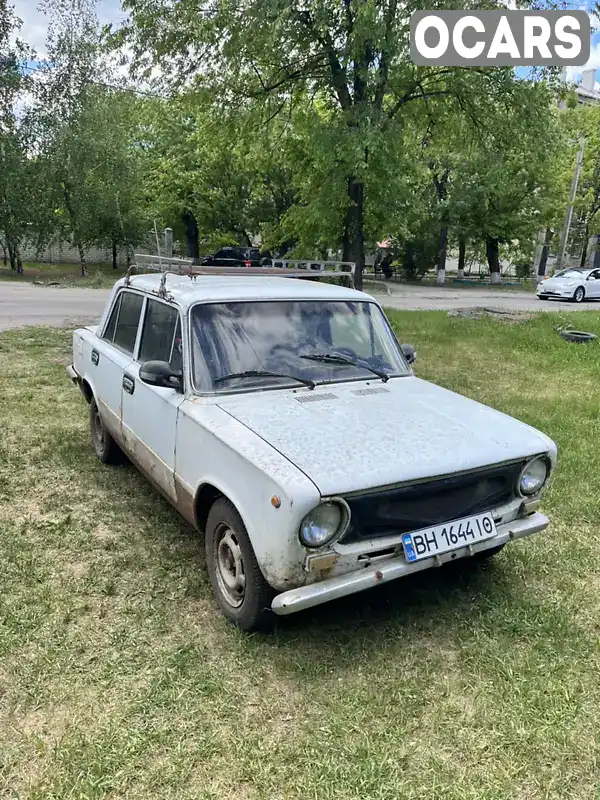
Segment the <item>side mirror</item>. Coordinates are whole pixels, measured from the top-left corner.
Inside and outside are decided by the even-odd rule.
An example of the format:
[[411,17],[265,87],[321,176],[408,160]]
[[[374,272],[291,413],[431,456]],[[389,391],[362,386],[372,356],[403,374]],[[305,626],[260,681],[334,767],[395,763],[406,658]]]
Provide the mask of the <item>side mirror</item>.
[[416,350],[412,345],[408,344],[402,344],[401,349],[405,358],[409,365],[413,363],[416,359]]
[[183,377],[181,373],[175,372],[167,362],[154,360],[145,362],[140,366],[139,373],[139,379],[146,384],[158,387],[174,389],[181,392],[183,388]]

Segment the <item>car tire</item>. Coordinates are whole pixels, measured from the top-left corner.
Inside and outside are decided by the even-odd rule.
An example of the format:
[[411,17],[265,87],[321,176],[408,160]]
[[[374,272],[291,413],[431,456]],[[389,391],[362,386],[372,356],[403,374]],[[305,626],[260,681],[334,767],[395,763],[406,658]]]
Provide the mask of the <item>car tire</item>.
[[94,398],[90,400],[90,430],[93,448],[96,455],[101,462],[105,464],[120,464],[123,460],[123,453],[109,432],[107,431]]
[[580,303],[584,301],[585,297],[585,288],[582,286],[578,286],[574,293],[572,300],[576,303]]
[[231,502],[225,498],[220,498],[213,504],[208,515],[205,532],[205,547],[208,572],[216,602],[224,616],[242,630],[250,632],[271,627],[275,618],[270,606],[275,592],[265,580],[260,569],[242,519]]
[[505,547],[506,542],[495,547],[480,551],[474,554],[471,558],[473,561],[484,562],[489,560],[500,552]]
[[559,335],[566,341],[574,343],[588,343],[596,340],[598,335],[588,332],[569,330],[560,330]]

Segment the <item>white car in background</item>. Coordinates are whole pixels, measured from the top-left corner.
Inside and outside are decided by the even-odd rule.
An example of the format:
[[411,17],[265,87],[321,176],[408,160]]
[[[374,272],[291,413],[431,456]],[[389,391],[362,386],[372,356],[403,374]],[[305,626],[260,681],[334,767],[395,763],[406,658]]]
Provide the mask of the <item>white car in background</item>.
[[600,299],[600,269],[566,268],[543,280],[538,286],[537,295],[541,300],[556,299],[564,299],[579,303],[589,299]]

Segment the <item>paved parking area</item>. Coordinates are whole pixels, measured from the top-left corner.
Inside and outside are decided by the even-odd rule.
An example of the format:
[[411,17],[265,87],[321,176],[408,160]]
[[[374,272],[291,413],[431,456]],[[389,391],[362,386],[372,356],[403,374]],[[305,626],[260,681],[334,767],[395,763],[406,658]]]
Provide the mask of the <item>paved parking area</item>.
[[[60,327],[75,327],[82,324],[92,324],[98,320],[103,310],[110,290],[98,289],[41,287],[29,284],[0,281],[0,330],[33,325],[46,325]],[[571,303],[557,302],[542,302],[533,293],[484,288],[465,288],[422,286],[411,286],[394,284],[390,287],[393,294],[386,294],[373,285],[364,286],[366,291],[375,295],[386,307],[407,310],[445,310],[480,307],[487,307],[513,311],[551,311],[589,308],[593,304],[587,303],[577,306]]]

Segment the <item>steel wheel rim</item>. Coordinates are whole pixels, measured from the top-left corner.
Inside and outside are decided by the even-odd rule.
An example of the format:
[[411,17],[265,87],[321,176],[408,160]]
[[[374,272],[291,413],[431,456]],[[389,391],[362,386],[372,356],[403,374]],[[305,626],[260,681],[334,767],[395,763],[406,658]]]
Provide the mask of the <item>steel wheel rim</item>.
[[96,410],[93,416],[93,427],[94,437],[97,443],[99,448],[102,449],[104,445],[104,433],[102,421],[98,410]]
[[216,534],[215,561],[217,581],[221,592],[228,604],[235,608],[239,608],[244,602],[246,581],[242,551],[234,531],[227,525],[223,523],[218,528]]

